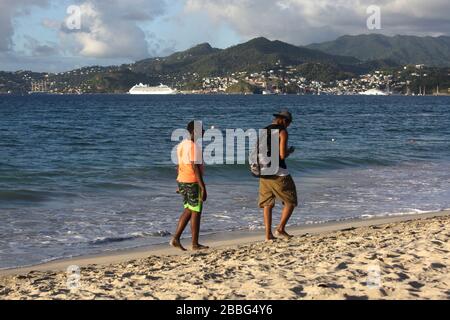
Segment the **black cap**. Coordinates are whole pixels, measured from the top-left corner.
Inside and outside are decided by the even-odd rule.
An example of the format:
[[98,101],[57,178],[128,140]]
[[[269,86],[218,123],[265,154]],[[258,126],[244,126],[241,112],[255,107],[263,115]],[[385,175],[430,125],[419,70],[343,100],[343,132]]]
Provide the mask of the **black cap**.
[[279,117],[286,119],[290,122],[294,121],[293,120],[293,117],[291,113],[289,111],[285,110],[282,111],[276,114],[273,115],[278,118]]

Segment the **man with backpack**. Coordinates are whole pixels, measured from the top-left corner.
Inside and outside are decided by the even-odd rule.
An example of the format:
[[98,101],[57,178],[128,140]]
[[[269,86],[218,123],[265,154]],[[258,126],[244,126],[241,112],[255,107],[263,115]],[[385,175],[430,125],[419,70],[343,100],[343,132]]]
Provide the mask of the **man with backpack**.
[[[293,120],[292,114],[288,111],[283,111],[273,115],[276,117],[270,126],[266,127],[267,133],[266,137],[267,141],[268,155],[272,158],[277,156],[271,154],[271,149],[273,132],[279,132],[279,146],[278,151],[279,161],[279,165],[273,175],[260,175],[259,206],[264,209],[264,221],[266,229],[266,241],[272,241],[276,239],[275,236],[286,239],[293,238],[286,231],[286,226],[294,211],[298,204],[296,186],[289,172],[286,164],[286,160],[296,149],[292,147],[288,148],[288,139],[289,137],[287,129],[291,124]],[[272,213],[276,199],[280,200],[284,206],[282,213],[281,221],[274,236],[272,230]]]

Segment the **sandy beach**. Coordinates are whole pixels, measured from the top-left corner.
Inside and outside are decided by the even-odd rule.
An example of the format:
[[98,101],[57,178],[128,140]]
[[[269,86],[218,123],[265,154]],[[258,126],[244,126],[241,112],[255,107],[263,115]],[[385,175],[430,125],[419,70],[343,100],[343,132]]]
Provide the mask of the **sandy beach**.
[[[360,220],[298,228],[292,230],[296,237],[289,241],[279,240],[273,243],[263,243],[260,232],[228,236],[218,235],[208,238],[206,242],[214,248],[206,252],[181,254],[169,248],[162,246],[54,262],[30,268],[0,271],[0,299],[256,299],[260,300],[337,299],[450,299],[450,211],[422,215]],[[80,267],[80,276],[69,275],[66,270],[72,264]]]

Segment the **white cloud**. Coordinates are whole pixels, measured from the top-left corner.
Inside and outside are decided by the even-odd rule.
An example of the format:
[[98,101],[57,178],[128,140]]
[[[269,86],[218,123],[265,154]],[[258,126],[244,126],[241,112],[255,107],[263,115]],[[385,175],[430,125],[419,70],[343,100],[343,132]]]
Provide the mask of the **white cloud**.
[[25,43],[25,47],[30,54],[34,57],[42,57],[55,56],[59,54],[59,49],[57,44],[55,43],[50,42],[42,43],[32,37],[25,35],[24,37],[26,42]]
[[[75,62],[80,65],[96,64],[100,65],[125,63],[154,55],[165,54],[173,51],[175,44],[172,40],[162,39],[147,30],[149,23],[162,16],[167,12],[167,3],[174,3],[168,0],[73,0],[69,1],[49,0],[0,0],[0,69],[12,70],[16,64],[17,69],[30,68],[34,70],[42,70],[50,61],[54,60],[51,69],[67,70],[69,66],[75,66]],[[69,30],[64,22],[53,13],[41,21],[41,26],[53,31],[55,35],[55,39],[50,39],[47,32],[45,39],[40,39],[35,35],[23,33],[16,35],[20,41],[19,46],[15,47],[13,40],[16,19],[22,23],[27,21],[23,19],[25,15],[32,16],[34,8],[39,7],[52,6],[60,10],[59,14],[66,14],[66,8],[70,5],[78,5],[81,9],[81,30]]]
[[36,6],[40,6],[42,7],[48,5],[48,0],[1,0],[0,3],[0,52],[4,52],[12,50],[13,45],[12,38],[14,34],[13,20],[16,16],[30,14],[30,8]]
[[148,22],[165,13],[166,5],[165,1],[156,1],[133,0],[123,1],[115,0],[111,1],[93,0],[88,0],[79,4],[81,11],[81,30],[70,30],[63,26],[60,33],[61,40],[64,48],[73,54],[86,57],[105,58],[124,58],[136,60],[148,57],[149,53],[148,43],[146,38],[146,34],[139,24],[143,22]]
[[305,44],[333,39],[340,35],[368,33],[366,21],[368,17],[366,10],[369,5],[377,5],[381,7],[382,29],[375,32],[391,35],[400,34],[435,35],[448,34],[450,27],[450,2],[446,0],[350,0],[201,0],[185,0],[186,12],[205,12],[217,23],[226,23],[244,37],[249,38],[263,35],[270,38],[283,40],[298,44]]

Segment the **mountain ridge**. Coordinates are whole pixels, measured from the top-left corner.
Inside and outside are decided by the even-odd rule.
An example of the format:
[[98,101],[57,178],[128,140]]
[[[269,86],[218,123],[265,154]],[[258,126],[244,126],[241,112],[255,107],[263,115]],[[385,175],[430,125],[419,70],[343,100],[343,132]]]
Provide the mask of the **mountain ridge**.
[[353,65],[361,62],[357,59],[352,57],[332,55],[308,48],[297,46],[277,40],[272,41],[262,37],[258,37],[243,43],[235,45],[225,49],[212,48],[209,44],[203,43],[185,51],[175,53],[167,57],[153,58],[138,61],[130,66],[132,70],[140,73],[165,72],[176,72],[180,73],[193,72],[203,75],[216,76],[223,75],[231,72],[248,71],[258,71],[276,66],[278,64],[291,64],[296,65],[310,62],[317,63],[327,63],[334,64]]
[[363,61],[376,60],[392,60],[399,64],[424,64],[439,67],[446,67],[450,66],[450,37],[442,35],[437,37],[425,36],[424,37],[408,35],[402,35],[388,36],[380,34],[363,34],[361,35],[344,35],[332,41],[311,44],[306,46],[308,48],[321,51],[329,54],[342,55],[350,55]]

